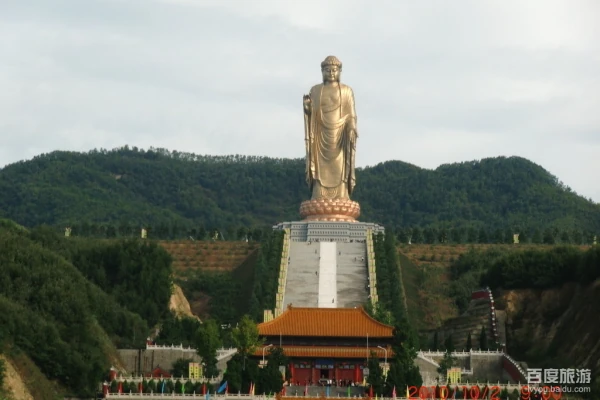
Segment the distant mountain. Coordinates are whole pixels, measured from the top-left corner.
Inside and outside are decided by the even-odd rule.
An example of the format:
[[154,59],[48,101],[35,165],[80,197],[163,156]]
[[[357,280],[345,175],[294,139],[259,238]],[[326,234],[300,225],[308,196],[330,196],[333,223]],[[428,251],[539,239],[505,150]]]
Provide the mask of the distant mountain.
[[[203,156],[161,149],[142,150],[126,147],[113,150],[95,150],[85,153],[57,151],[7,166],[0,170],[0,215],[27,226],[46,224],[61,226],[77,224],[109,224],[138,229],[139,225],[216,228],[265,225],[287,220],[297,220],[299,204],[310,196],[304,181],[304,163],[302,159],[281,159],[241,156]],[[600,232],[600,206],[576,194],[543,168],[525,159],[516,157],[500,157],[440,166],[432,171],[398,161],[390,161],[357,170],[357,187],[353,199],[361,204],[362,211],[361,220],[377,222],[396,227],[483,227],[487,229],[539,229],[551,228]]]

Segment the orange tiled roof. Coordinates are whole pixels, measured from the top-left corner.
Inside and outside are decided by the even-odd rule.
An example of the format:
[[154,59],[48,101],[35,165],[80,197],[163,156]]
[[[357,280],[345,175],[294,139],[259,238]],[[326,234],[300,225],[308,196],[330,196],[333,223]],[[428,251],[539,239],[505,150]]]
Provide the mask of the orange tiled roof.
[[[281,347],[287,357],[319,357],[342,358],[367,358],[367,347],[348,347],[340,346],[336,347],[330,346],[287,346],[285,345]],[[373,351],[378,358],[384,358],[385,354],[384,350],[376,347],[370,347],[368,351],[369,357]],[[263,352],[263,347],[262,347],[255,351],[254,356],[262,356]],[[388,358],[393,356],[392,350],[388,346]]]
[[365,337],[389,338],[393,337],[393,327],[379,322],[369,316],[363,308],[295,308],[290,306],[278,317],[270,321],[258,325],[259,335],[264,336],[303,336],[326,337]]

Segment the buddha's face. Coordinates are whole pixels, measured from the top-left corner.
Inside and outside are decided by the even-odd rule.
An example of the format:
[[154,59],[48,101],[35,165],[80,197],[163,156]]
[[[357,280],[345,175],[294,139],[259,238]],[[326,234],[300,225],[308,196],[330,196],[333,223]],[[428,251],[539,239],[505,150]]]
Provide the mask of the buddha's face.
[[323,81],[326,82],[339,82],[340,78],[341,69],[338,66],[334,65],[327,65],[322,68]]

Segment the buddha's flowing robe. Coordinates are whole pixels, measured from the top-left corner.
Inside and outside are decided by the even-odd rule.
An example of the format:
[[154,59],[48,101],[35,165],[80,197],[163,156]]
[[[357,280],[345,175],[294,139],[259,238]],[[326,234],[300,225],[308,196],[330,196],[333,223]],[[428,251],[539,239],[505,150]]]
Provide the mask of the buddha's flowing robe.
[[325,198],[349,198],[353,191],[355,184],[355,143],[357,135],[351,138],[356,127],[356,116],[353,91],[350,87],[339,83],[337,96],[323,96],[323,84],[316,85],[310,90],[311,108],[310,114],[305,114],[306,152],[306,181],[312,191],[312,199]]

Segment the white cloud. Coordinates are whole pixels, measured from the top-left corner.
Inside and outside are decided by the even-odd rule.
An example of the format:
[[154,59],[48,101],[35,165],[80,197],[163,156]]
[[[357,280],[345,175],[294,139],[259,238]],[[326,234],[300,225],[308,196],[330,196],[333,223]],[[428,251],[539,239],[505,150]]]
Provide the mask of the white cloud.
[[600,138],[600,41],[600,3],[593,1],[409,1],[389,0],[373,2],[359,0],[313,1],[277,0],[266,1],[206,0],[34,0],[27,2],[2,2],[0,11],[0,165],[57,149],[86,150],[96,147],[110,148],[126,144],[141,147],[163,147],[206,154],[253,154],[301,158],[304,149],[300,97],[320,79],[319,64],[326,55],[335,54],[344,62],[343,80],[355,89],[360,137],[357,161],[362,166],[397,158],[424,167],[500,155],[526,157],[548,169],[579,193],[600,201],[600,183],[591,171],[598,170]]

